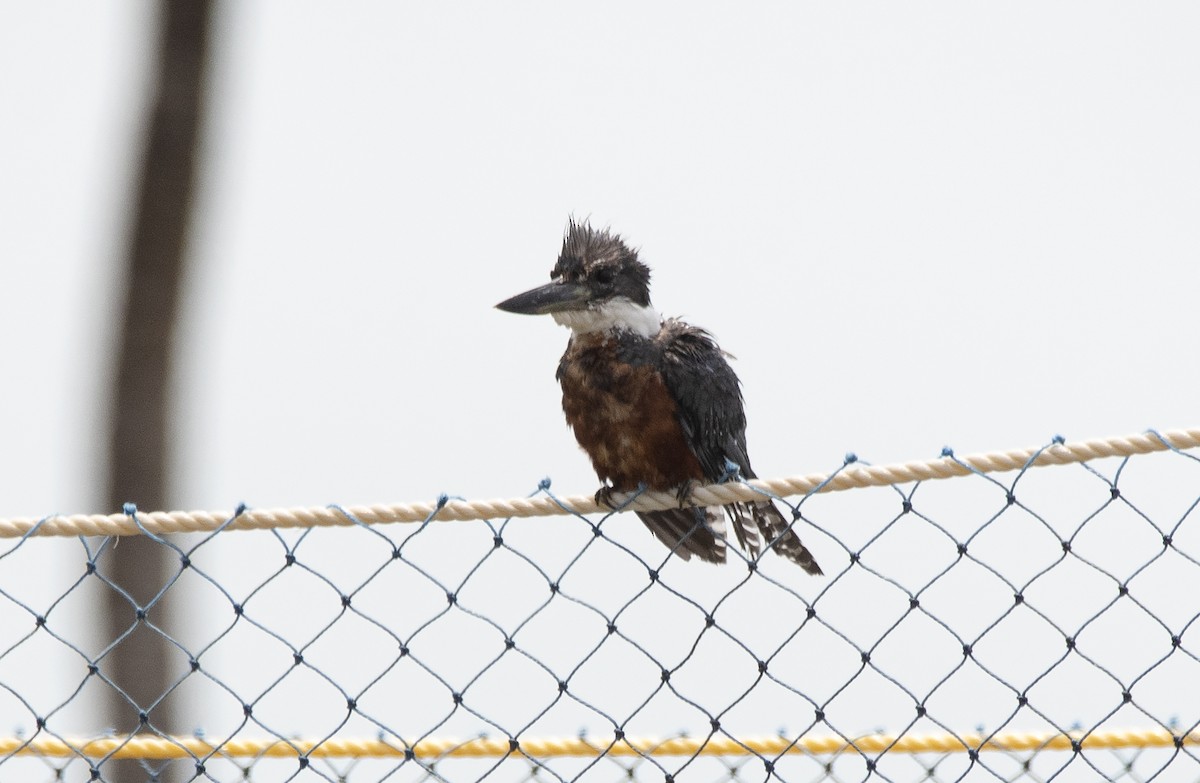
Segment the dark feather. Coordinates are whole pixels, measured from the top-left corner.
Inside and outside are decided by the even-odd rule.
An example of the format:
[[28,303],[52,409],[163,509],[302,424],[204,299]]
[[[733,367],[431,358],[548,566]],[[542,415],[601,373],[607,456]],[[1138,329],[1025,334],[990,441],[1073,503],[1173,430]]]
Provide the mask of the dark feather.
[[822,571],[809,550],[803,544],[790,525],[771,500],[750,503],[750,508],[756,525],[770,545],[775,551],[800,565],[808,573],[814,575],[823,575]]
[[[664,382],[678,405],[680,423],[686,440],[711,482],[729,479],[730,463],[736,465],[742,479],[756,478],[748,457],[745,436],[746,422],[739,380],[720,349],[706,331],[674,319],[667,319],[654,341],[660,345]],[[752,557],[757,557],[764,543],[780,554],[794,561],[811,574],[821,574],[820,568],[787,521],[769,499],[746,504],[736,503],[724,507],[739,543]]]
[[637,515],[657,538],[677,555],[688,561],[694,555],[707,562],[722,563],[726,560],[725,523],[717,509],[688,508],[676,508],[657,511],[638,511]]

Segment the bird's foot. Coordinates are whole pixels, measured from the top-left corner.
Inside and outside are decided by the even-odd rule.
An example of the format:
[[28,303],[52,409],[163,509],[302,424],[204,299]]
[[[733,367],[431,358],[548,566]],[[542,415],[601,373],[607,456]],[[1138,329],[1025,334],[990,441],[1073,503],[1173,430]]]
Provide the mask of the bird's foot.
[[597,505],[611,509],[616,511],[617,505],[612,498],[613,488],[608,485],[602,485],[596,492],[594,496],[594,500]]
[[681,508],[687,506],[690,502],[693,490],[697,483],[694,479],[687,479],[678,488],[675,494]]

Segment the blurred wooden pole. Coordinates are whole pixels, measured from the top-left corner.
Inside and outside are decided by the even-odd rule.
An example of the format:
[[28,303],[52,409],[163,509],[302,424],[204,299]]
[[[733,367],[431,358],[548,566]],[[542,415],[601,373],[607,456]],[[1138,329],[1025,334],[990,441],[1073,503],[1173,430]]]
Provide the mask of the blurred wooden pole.
[[[108,508],[115,511],[129,501],[148,511],[170,506],[167,440],[174,339],[193,200],[198,143],[202,127],[210,25],[213,7],[211,0],[164,0],[159,5],[158,49],[136,194],[131,219],[119,347],[111,394],[111,424],[109,448]],[[160,701],[186,669],[186,659],[159,634],[138,619],[134,605],[116,590],[109,590],[103,610],[109,641],[130,634],[102,660],[100,668],[126,695],[111,691],[106,718],[118,732],[181,730],[170,700]],[[123,538],[104,558],[106,576],[144,608],[180,566],[174,553],[144,537]],[[105,763],[101,773],[106,781],[147,780],[148,774],[135,762]],[[175,621],[169,604],[174,596],[168,593],[148,611],[147,622],[169,629]],[[148,724],[140,722],[139,711],[147,711]]]

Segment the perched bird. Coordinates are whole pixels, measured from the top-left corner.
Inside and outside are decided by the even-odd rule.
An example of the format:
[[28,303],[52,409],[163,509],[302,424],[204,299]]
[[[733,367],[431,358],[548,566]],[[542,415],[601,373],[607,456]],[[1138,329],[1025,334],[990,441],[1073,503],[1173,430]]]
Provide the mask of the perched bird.
[[[501,302],[496,308],[512,313],[547,314],[573,332],[557,370],[566,418],[604,485],[597,493],[597,500],[611,506],[610,493],[635,491],[639,486],[676,492],[683,503],[694,484],[726,480],[736,473],[753,479],[745,441],[746,423],[739,380],[709,333],[674,318],[663,319],[650,303],[650,270],[619,235],[571,220],[549,283]],[[772,501],[765,499],[717,507],[681,508],[636,512],[653,534],[679,556],[722,564],[726,558],[725,511],[741,546],[755,558],[765,543],[812,574],[823,572]]]

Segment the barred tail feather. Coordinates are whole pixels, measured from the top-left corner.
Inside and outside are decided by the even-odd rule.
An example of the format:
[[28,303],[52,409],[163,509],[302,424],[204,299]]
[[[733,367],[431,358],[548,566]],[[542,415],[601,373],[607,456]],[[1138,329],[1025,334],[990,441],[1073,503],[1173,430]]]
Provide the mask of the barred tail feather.
[[733,527],[738,542],[742,549],[749,553],[751,558],[757,558],[762,548],[762,541],[754,518],[746,504],[738,503],[725,506],[725,510]]
[[784,556],[800,565],[808,573],[814,575],[822,575],[823,573],[810,551],[805,547],[788,522],[771,501],[761,501],[748,504],[755,523],[765,539],[776,553]]
[[[727,527],[720,507],[697,507],[636,512],[650,531],[675,554],[686,561],[694,555],[708,563],[725,563]],[[809,574],[822,575],[822,571],[812,555],[792,529],[790,524],[770,500],[750,503],[736,503],[724,507],[739,545],[753,558],[758,557],[765,544],[781,555],[797,563]]]
[[724,563],[726,559],[726,525],[719,508],[675,508],[659,511],[640,511],[636,513],[653,534],[675,554],[685,560],[690,560],[693,555],[704,561],[715,563]]

